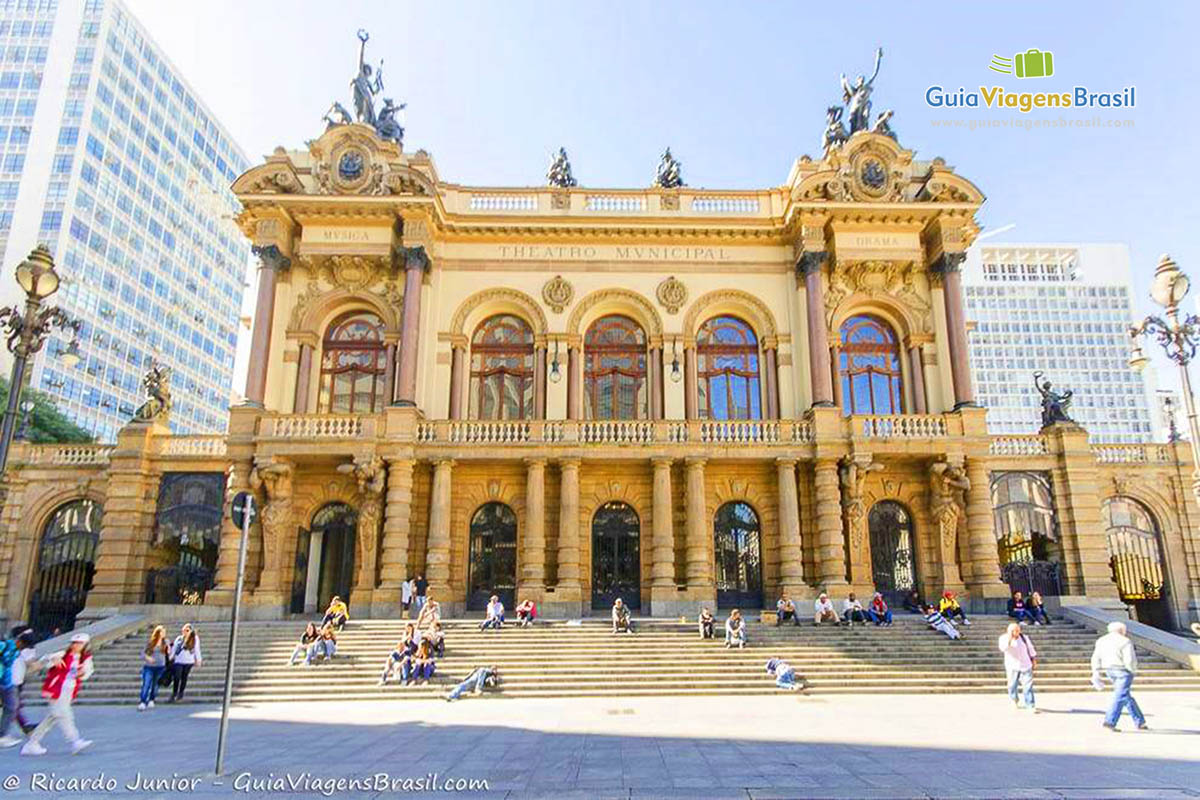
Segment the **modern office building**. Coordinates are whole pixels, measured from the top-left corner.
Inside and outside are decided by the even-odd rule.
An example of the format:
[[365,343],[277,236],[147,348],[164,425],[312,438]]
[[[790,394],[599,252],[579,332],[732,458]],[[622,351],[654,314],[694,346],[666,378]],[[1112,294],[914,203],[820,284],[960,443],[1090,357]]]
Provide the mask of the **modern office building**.
[[7,306],[21,301],[20,290],[7,273],[41,240],[52,248],[65,283],[50,301],[81,321],[82,363],[68,371],[56,357],[68,341],[52,336],[32,366],[29,384],[55,396],[62,412],[108,442],[143,400],[141,378],[153,357],[173,368],[174,411],[171,426],[180,433],[224,431],[231,392],[239,312],[249,245],[232,221],[238,206],[228,187],[249,165],[244,155],[125,6],[115,0],[0,0],[0,249],[3,253],[0,298]]
[[1033,372],[1042,371],[1057,389],[1073,390],[1071,416],[1088,431],[1094,442],[1148,442],[1156,437],[1145,376],[1128,367],[1130,352],[1129,328],[1133,321],[1132,280],[1128,250],[1124,245],[1092,244],[988,244],[971,247],[963,269],[965,311],[974,327],[970,335],[971,370],[980,404],[988,409],[987,426],[993,434],[1027,434],[1040,429],[1040,396],[1034,384]]

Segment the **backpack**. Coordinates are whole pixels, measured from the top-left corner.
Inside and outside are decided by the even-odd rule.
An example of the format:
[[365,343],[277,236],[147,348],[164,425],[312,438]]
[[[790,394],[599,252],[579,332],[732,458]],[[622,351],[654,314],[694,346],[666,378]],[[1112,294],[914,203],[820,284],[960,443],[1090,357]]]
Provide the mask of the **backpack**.
[[12,675],[12,667],[18,657],[19,651],[15,642],[11,639],[6,638],[0,644],[0,685],[7,687],[11,685]]

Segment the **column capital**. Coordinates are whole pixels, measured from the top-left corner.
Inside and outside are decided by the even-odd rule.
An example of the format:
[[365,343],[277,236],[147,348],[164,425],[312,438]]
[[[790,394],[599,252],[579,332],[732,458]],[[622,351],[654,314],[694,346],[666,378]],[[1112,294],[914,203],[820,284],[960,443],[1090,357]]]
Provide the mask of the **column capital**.
[[283,254],[277,245],[272,244],[266,245],[252,245],[252,253],[259,259],[260,268],[283,272],[288,270],[291,265],[291,259]]
[[530,468],[539,467],[544,468],[547,463],[548,459],[542,456],[531,456],[523,459],[523,463]]
[[651,462],[655,468],[665,468],[669,469],[674,463],[675,459],[671,457],[661,456],[651,458]]
[[774,460],[778,467],[785,467],[794,468],[798,463],[798,459],[790,457],[778,457]]
[[456,460],[454,458],[446,457],[440,457],[431,460],[431,463],[438,469],[451,469],[456,464]]
[[389,470],[398,469],[410,469],[416,464],[416,459],[409,457],[388,457],[384,456],[384,461]]
[[401,249],[404,256],[406,270],[418,270],[423,272],[429,268],[430,261],[423,245],[416,245],[418,246],[405,247]]
[[706,464],[708,460],[706,457],[694,456],[685,457],[686,466],[690,469],[702,469]]
[[795,269],[797,276],[805,277],[814,272],[819,272],[828,257],[828,252],[824,251],[806,250],[801,253],[795,264]]
[[560,469],[578,469],[581,464],[581,458],[574,456],[564,456],[556,459],[556,462]]
[[966,252],[943,252],[934,260],[930,263],[929,267],[930,271],[939,274],[944,275],[948,273],[956,273],[960,271],[962,265],[966,258]]

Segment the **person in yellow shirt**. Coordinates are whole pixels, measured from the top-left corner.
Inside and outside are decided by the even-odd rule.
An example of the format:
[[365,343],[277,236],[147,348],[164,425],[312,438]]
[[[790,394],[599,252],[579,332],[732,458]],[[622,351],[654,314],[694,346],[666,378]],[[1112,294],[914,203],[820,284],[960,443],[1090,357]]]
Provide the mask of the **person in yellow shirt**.
[[971,625],[955,596],[954,592],[947,590],[943,594],[939,604],[939,610],[942,616],[947,620],[953,623],[956,616],[961,619],[964,625]]
[[348,608],[345,602],[338,596],[333,596],[323,618],[322,627],[331,625],[340,630],[344,627],[349,617]]

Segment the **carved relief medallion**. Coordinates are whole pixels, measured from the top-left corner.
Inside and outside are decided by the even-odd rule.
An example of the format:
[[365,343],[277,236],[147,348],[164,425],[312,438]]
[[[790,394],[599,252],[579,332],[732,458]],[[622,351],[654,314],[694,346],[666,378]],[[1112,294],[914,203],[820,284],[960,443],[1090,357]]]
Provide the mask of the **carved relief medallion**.
[[688,294],[686,286],[682,282],[671,276],[659,284],[656,294],[659,303],[666,309],[669,314],[677,314],[686,301]]

